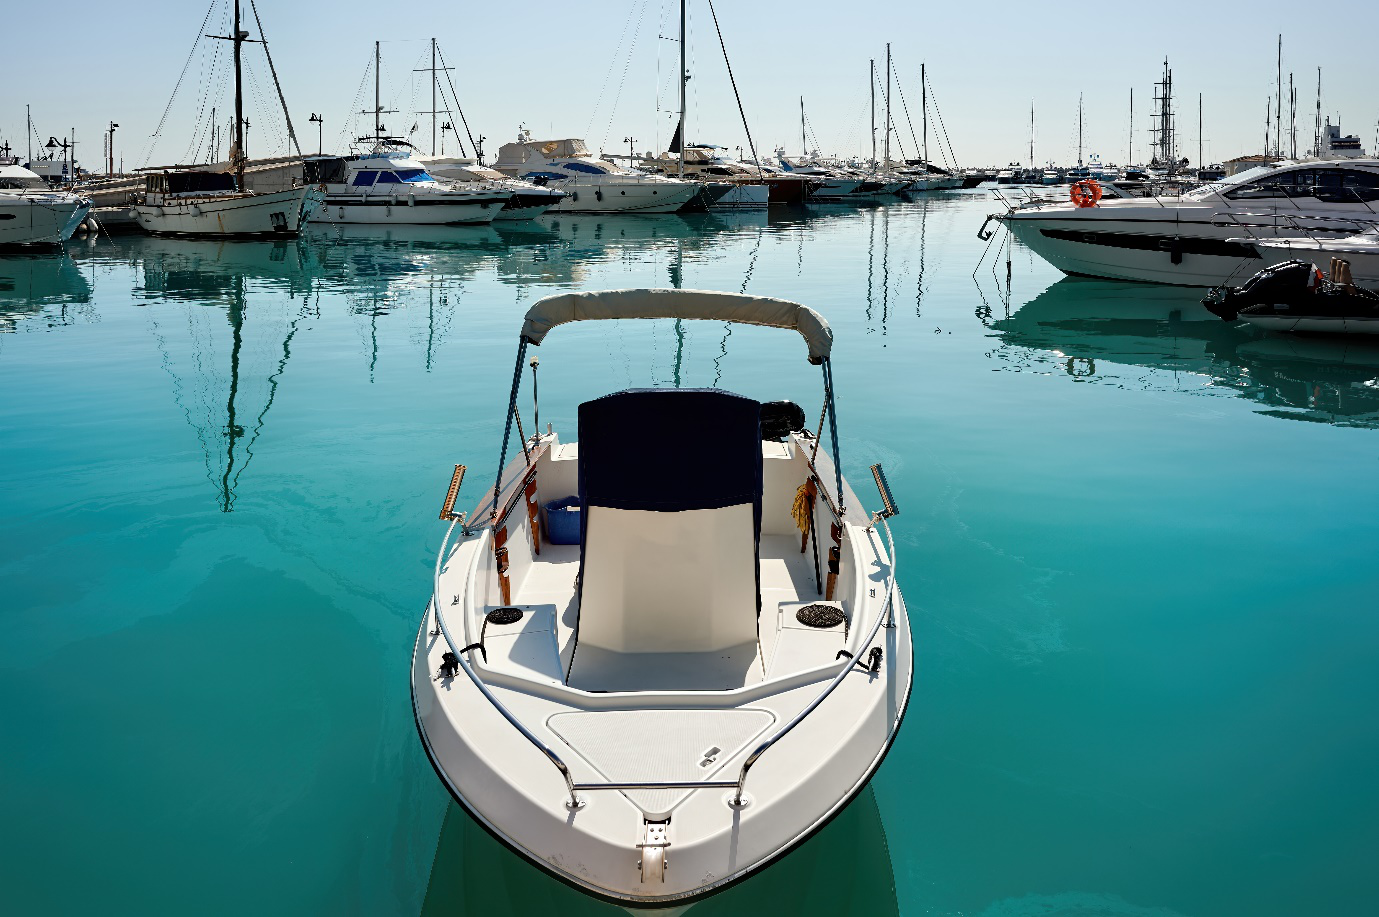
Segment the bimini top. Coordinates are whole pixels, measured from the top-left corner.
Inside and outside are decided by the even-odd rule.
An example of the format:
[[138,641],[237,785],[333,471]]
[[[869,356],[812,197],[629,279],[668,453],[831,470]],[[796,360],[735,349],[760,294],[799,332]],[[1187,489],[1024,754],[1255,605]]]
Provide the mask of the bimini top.
[[550,330],[559,325],[573,321],[619,319],[651,319],[656,318],[710,320],[792,329],[800,333],[808,344],[810,364],[818,364],[830,357],[833,333],[824,318],[814,310],[801,304],[778,299],[720,292],[670,289],[628,289],[560,294],[540,299],[527,312],[521,335],[530,344],[539,345]]

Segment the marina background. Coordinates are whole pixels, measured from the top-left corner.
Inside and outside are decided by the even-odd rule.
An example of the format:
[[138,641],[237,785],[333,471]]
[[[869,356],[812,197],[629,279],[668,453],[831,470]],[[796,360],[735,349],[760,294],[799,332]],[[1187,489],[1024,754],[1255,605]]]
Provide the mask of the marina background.
[[[1360,914],[1373,902],[1376,653],[1373,548],[1379,536],[1374,430],[1379,421],[1379,361],[1370,347],[1260,335],[1207,315],[1194,290],[1069,279],[1021,249],[1009,298],[972,232],[992,203],[979,191],[878,207],[629,218],[560,215],[523,228],[311,227],[300,241],[225,243],[130,236],[68,242],[65,252],[0,260],[0,628],[0,776],[0,886],[12,914],[617,914],[552,881],[472,828],[436,779],[418,743],[408,700],[408,660],[442,526],[433,519],[454,461],[484,468],[496,453],[515,328],[531,301],[562,289],[671,285],[765,293],[810,302],[833,323],[845,469],[855,480],[883,460],[903,513],[895,525],[918,662],[909,718],[869,794],[780,866],[692,911],[709,915],[776,906],[796,913],[1157,916]],[[543,418],[568,428],[578,401],[630,381],[723,387],[814,406],[818,387],[791,336],[697,322],[563,328],[560,349],[541,353]]]
[[[1186,9],[1165,14],[1142,8],[1089,10],[1082,4],[889,5],[863,12],[813,0],[788,5],[722,2],[717,11],[760,154],[781,145],[799,155],[799,96],[803,96],[823,154],[869,155],[867,115],[868,59],[882,66],[885,42],[892,42],[899,85],[918,129],[919,65],[923,62],[962,166],[995,166],[1027,159],[1030,104],[1035,105],[1035,163],[1076,161],[1078,95],[1086,96],[1086,151],[1106,162],[1127,163],[1129,90],[1136,95],[1135,161],[1148,161],[1151,88],[1168,56],[1175,72],[1181,148],[1197,162],[1196,94],[1204,95],[1206,163],[1263,149],[1262,99],[1275,93],[1277,39],[1283,33],[1283,76],[1297,74],[1300,133],[1310,139],[1317,67],[1323,68],[1323,112],[1373,149],[1379,115],[1366,64],[1374,9],[1360,0],[1327,4],[1324,16],[1300,16],[1297,5],[1270,0],[1208,16]],[[342,152],[353,135],[345,124],[372,101],[358,95],[375,39],[384,41],[385,102],[389,127],[401,132],[421,122],[414,139],[429,153],[428,75],[410,72],[429,63],[428,38],[439,38],[470,126],[487,136],[486,153],[515,138],[520,122],[542,137],[584,137],[593,151],[624,152],[630,135],[638,152],[664,150],[674,126],[677,8],[670,0],[607,0],[581,5],[534,0],[513,9],[476,6],[399,10],[346,1],[328,6],[265,3],[260,13],[304,151],[317,149],[310,113],[323,113],[325,149]],[[12,42],[5,64],[15,81],[0,103],[0,137],[24,156],[25,103],[32,104],[40,143],[75,129],[80,162],[98,170],[103,130],[117,121],[116,149],[126,168],[181,162],[198,115],[203,62],[194,62],[151,157],[143,159],[191,44],[201,31],[225,35],[218,20],[198,29],[207,5],[153,0],[131,16],[85,1],[64,6],[63,18],[94,40],[56,67],[52,50],[39,42]],[[746,146],[706,3],[690,3],[689,141]],[[285,133],[259,47],[249,45],[245,56],[256,83],[249,144],[252,157],[286,151]],[[911,146],[909,126],[897,104],[897,130]],[[18,81],[18,74],[42,74],[42,80]]]

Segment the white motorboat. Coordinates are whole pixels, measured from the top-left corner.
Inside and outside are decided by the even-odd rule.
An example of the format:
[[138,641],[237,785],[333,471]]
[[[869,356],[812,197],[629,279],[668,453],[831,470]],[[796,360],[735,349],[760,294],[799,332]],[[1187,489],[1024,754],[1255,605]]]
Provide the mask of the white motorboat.
[[[423,746],[448,790],[480,825],[531,862],[590,895],[626,906],[680,906],[712,894],[768,865],[818,829],[866,786],[896,737],[909,697],[913,664],[909,621],[896,582],[888,518],[897,512],[879,465],[872,467],[884,510],[868,515],[839,472],[829,327],[815,311],[794,303],[736,294],[660,289],[560,294],[532,305],[521,332],[497,481],[469,517],[452,512],[465,469],[457,465],[440,516],[451,523],[436,562],[433,597],[416,638],[412,672],[414,712]],[[822,367],[831,461],[793,403],[762,403],[721,390],[639,389],[598,397],[579,406],[578,442],[564,442],[557,431],[523,435],[517,402],[528,349],[567,321],[632,318],[728,321],[792,329],[804,336],[811,362]],[[522,451],[504,464],[514,416]]]
[[417,157],[434,177],[441,180],[471,184],[483,187],[506,189],[513,195],[494,219],[498,221],[527,220],[540,216],[567,196],[563,191],[511,178],[471,158],[463,157]]
[[39,175],[19,165],[0,166],[0,246],[45,246],[60,245],[70,238],[90,210],[91,200],[76,193],[51,190]]
[[396,145],[383,145],[371,153],[348,158],[340,157],[319,158],[308,161],[307,182],[319,182],[324,190],[324,204],[320,218],[322,222],[344,224],[413,224],[446,225],[480,224],[492,222],[512,197],[512,192],[500,186],[461,185],[439,181],[428,172],[424,164]]
[[1035,202],[988,218],[1002,221],[1022,243],[1067,274],[1193,286],[1214,286],[1253,274],[1263,265],[1256,242],[1267,239],[1336,238],[1361,232],[1375,217],[1373,202],[1379,199],[1379,160],[1299,161],[1253,168],[1226,179],[1183,193],[1179,198],[1129,197],[1102,200],[1094,206],[1080,207],[1070,202]]
[[680,209],[702,192],[698,183],[630,171],[611,162],[593,157],[582,140],[572,138],[548,141],[534,141],[524,129],[516,142],[503,145],[492,167],[499,172],[565,192],[567,196],[552,207],[550,212],[637,213],[670,213]]
[[264,193],[247,190],[244,178],[247,158],[244,136],[243,87],[241,56],[243,42],[262,42],[241,28],[241,10],[239,0],[233,3],[233,32],[227,36],[210,36],[233,43],[234,105],[233,139],[228,172],[204,168],[181,168],[152,171],[146,174],[144,191],[130,209],[141,230],[157,235],[231,237],[296,236],[325,195],[318,188],[305,185]]

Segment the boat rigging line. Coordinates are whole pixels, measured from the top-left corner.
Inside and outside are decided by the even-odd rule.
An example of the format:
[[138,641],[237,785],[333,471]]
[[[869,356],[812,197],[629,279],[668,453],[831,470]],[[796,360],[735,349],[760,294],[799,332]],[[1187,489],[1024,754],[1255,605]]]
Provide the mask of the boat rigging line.
[[221,0],[212,0],[197,34],[168,102],[155,130],[149,138],[146,154],[143,160],[143,165],[147,166],[152,157],[156,141],[161,133],[181,85],[198,47],[201,38],[205,36],[205,30],[212,14]]
[[757,165],[759,177],[762,173],[760,162],[745,114],[743,105],[733,72],[714,6],[713,0],[708,0],[710,10],[723,54],[728,73],[744,128],[752,154],[753,160]]

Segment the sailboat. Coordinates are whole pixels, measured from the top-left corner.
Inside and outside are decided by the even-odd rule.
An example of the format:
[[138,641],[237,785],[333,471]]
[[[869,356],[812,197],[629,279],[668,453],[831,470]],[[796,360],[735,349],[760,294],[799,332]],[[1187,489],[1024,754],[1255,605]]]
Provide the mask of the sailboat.
[[141,230],[158,235],[233,237],[296,236],[325,197],[319,189],[305,184],[278,192],[262,193],[245,190],[244,174],[247,155],[245,151],[241,44],[252,40],[241,27],[241,0],[234,0],[233,35],[211,37],[232,42],[235,84],[235,115],[229,171],[215,171],[204,168],[179,168],[159,170],[146,174],[143,194],[131,207],[133,215]]
[[[440,514],[450,525],[436,560],[432,598],[416,637],[412,673],[413,709],[422,743],[443,784],[478,823],[531,862],[591,896],[625,906],[678,907],[718,892],[766,867],[810,836],[864,790],[894,741],[908,703],[913,667],[910,625],[899,590],[889,521],[898,511],[879,464],[871,468],[883,508],[868,514],[841,474],[831,361],[832,331],[818,312],[800,304],[753,295],[674,289],[640,289],[558,294],[533,304],[522,327],[504,428],[517,428],[521,449],[508,464],[506,439],[493,485],[470,516],[453,511],[465,469],[456,465]],[[596,397],[578,408],[578,443],[550,430],[527,436],[516,408],[528,349],[568,322],[612,319],[665,319],[758,325],[796,331],[821,372],[831,460],[795,403],[758,401],[718,389],[642,388]],[[668,431],[673,447],[648,451],[657,429]]]

